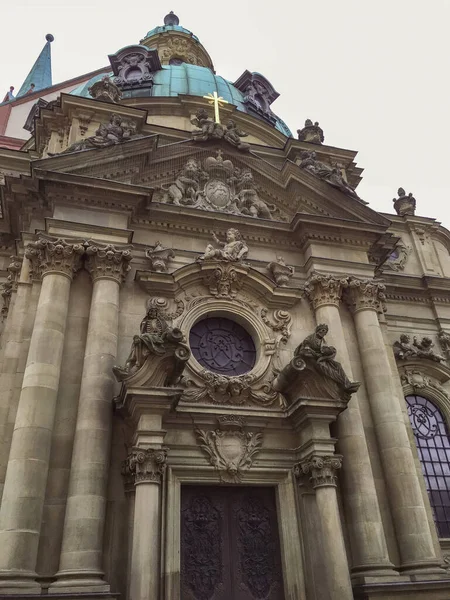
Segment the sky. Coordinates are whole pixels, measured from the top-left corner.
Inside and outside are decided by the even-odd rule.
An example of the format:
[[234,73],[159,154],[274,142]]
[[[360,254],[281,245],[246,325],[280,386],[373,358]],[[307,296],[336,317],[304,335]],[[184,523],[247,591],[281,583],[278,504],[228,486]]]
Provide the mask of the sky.
[[108,55],[127,45],[137,43],[172,10],[180,17],[180,24],[196,34],[211,56],[218,74],[233,82],[246,70],[261,72],[281,95],[271,107],[288,125],[295,136],[307,117],[319,122],[324,131],[326,144],[358,151],[357,164],[364,169],[363,180],[358,187],[358,193],[375,211],[392,212],[392,200],[400,186],[413,193],[417,201],[416,214],[435,218],[450,229],[450,176],[448,143],[450,139],[450,34],[450,0],[308,0],[246,1],[171,0],[167,2],[102,0],[1,0],[2,34],[0,38],[0,95],[5,94],[11,84],[18,90],[45,42],[45,33],[56,36],[52,46],[53,83],[59,82],[108,65]]

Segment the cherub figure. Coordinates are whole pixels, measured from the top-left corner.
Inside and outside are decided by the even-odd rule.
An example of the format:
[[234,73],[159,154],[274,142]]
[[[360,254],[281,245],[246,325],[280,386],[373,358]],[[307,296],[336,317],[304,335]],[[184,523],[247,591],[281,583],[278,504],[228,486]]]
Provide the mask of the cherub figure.
[[400,360],[406,360],[417,356],[417,351],[411,343],[411,339],[409,335],[401,334],[399,340],[394,342],[393,347],[395,357]]
[[196,141],[206,141],[212,138],[221,139],[224,135],[224,127],[219,123],[217,123],[210,117],[205,109],[202,108],[197,110],[193,119],[191,119],[191,123],[198,127],[199,129],[192,132],[193,139]]
[[214,247],[212,244],[208,244],[204,254],[197,258],[200,260],[213,260],[236,261],[240,261],[248,255],[248,248],[241,235],[237,229],[229,228],[226,234],[226,242],[222,242],[214,232],[213,234],[213,238],[218,248]]
[[424,336],[419,343],[417,337],[414,337],[413,344],[417,349],[417,356],[420,358],[427,358],[434,361],[439,362],[446,360],[443,356],[436,354],[434,350],[433,351],[434,343],[430,337]]
[[241,138],[249,135],[239,129],[234,121],[230,119],[227,123],[225,132],[224,133],[224,139],[242,151],[247,151],[250,149],[250,145],[246,143],[242,142]]

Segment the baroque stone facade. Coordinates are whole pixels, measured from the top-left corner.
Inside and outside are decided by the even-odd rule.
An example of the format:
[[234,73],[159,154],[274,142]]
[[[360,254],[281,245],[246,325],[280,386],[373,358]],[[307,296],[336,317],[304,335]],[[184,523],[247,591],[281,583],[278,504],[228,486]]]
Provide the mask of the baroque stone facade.
[[0,149],[1,194],[0,251],[3,302],[0,359],[0,596],[6,596],[141,600],[293,599],[298,600],[442,600],[449,597],[450,481],[446,451],[450,455],[450,233],[433,218],[416,215],[416,200],[400,188],[389,219],[362,202],[356,190],[361,174],[354,152],[326,145],[320,124],[307,120],[296,140],[270,107],[279,94],[262,75],[245,70],[226,99],[206,88],[194,96],[164,88],[164,77],[200,72],[217,84],[208,53],[172,12],[142,40],[109,56],[113,74],[99,73],[80,90],[34,108],[31,138],[20,151]]

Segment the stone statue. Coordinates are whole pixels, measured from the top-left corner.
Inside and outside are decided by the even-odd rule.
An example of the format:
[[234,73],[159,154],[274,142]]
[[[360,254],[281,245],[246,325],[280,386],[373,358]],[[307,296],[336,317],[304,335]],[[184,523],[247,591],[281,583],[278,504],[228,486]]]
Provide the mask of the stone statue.
[[76,142],[60,154],[88,150],[94,148],[102,148],[121,143],[129,140],[138,136],[136,123],[130,120],[122,118],[120,115],[112,114],[109,123],[100,125],[96,132],[96,135],[77,142]]
[[166,354],[172,349],[179,347],[185,348],[184,342],[184,336],[180,329],[171,327],[168,321],[167,316],[162,308],[158,306],[157,299],[151,299],[148,304],[146,314],[140,325],[140,333],[134,336],[130,353],[128,358],[124,367],[114,366],[113,371],[118,381],[122,381],[129,377],[140,369],[149,355],[162,356]]
[[249,135],[239,129],[234,121],[230,119],[227,123],[226,128],[224,132],[224,139],[242,151],[247,151],[250,149],[250,145],[246,143],[242,142],[241,138]]
[[323,130],[319,126],[318,121],[313,124],[311,120],[307,118],[304,128],[300,130],[297,130],[298,136],[298,140],[300,141],[317,144],[321,145],[324,141],[324,137]]
[[196,159],[190,158],[186,162],[174,183],[169,186],[165,195],[164,201],[178,206],[181,205],[192,205],[196,203],[197,195],[201,180],[205,178],[205,174],[203,172],[200,164]]
[[432,360],[436,362],[440,362],[445,361],[444,357],[438,354],[433,350],[434,344],[430,337],[424,336],[420,343],[417,338],[418,337],[414,337],[413,344],[417,349],[417,356],[420,358],[426,358]]
[[345,180],[342,174],[341,169],[335,166],[333,167],[318,160],[315,152],[306,150],[301,152],[301,158],[300,167],[308,171],[319,178],[325,181],[345,194],[359,200],[359,197],[355,191]]
[[208,244],[204,254],[197,258],[200,260],[218,260],[238,262],[243,260],[247,255],[249,250],[240,233],[237,229],[229,228],[226,234],[226,242],[221,242],[215,233],[213,233],[214,242],[220,247],[216,249],[212,244]]
[[172,248],[165,248],[158,240],[154,247],[147,249],[145,255],[149,259],[150,263],[150,270],[157,272],[167,272],[167,267],[169,260],[175,256],[174,252]]
[[[271,211],[269,207],[264,201],[260,199],[258,194],[252,173],[249,169],[243,169],[239,174],[236,182],[238,191],[237,200],[237,205],[241,213],[242,214],[261,218],[272,219]],[[271,205],[272,210],[275,210],[275,206]]]
[[196,111],[195,116],[190,122],[200,129],[193,130],[192,134],[194,141],[206,141],[210,139],[220,139],[224,137],[224,127],[219,123],[217,123],[210,117],[205,109],[201,108]]
[[287,286],[294,273],[294,268],[286,265],[285,261],[281,256],[277,256],[275,261],[268,264],[267,268],[276,284],[281,287]]
[[393,199],[394,208],[398,215],[401,216],[409,215],[413,216],[415,214],[416,204],[416,200],[410,192],[407,196],[404,189],[400,187],[398,190],[398,198]]
[[411,343],[411,339],[409,335],[401,334],[399,341],[394,341],[393,348],[395,357],[399,360],[407,360],[413,358],[417,356],[417,351]]
[[350,381],[347,377],[341,364],[335,360],[336,350],[334,347],[326,345],[324,338],[328,331],[328,326],[325,324],[319,324],[316,328],[314,333],[306,337],[300,345],[296,349],[294,353],[295,357],[300,357],[307,361],[309,360],[313,362],[316,369],[320,372],[334,381],[344,388],[345,392],[350,394],[355,392],[359,387],[359,383]]
[[122,93],[115,83],[111,79],[107,74],[101,80],[94,83],[88,90],[89,94],[95,99],[100,101],[112,103],[119,103],[122,97]]

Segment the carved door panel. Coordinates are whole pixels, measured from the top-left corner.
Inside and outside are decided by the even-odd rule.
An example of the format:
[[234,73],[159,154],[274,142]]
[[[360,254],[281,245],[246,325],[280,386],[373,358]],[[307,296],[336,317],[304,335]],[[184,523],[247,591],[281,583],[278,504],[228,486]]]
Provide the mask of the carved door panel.
[[278,530],[274,489],[218,486],[183,486],[181,508],[181,600],[284,600]]

